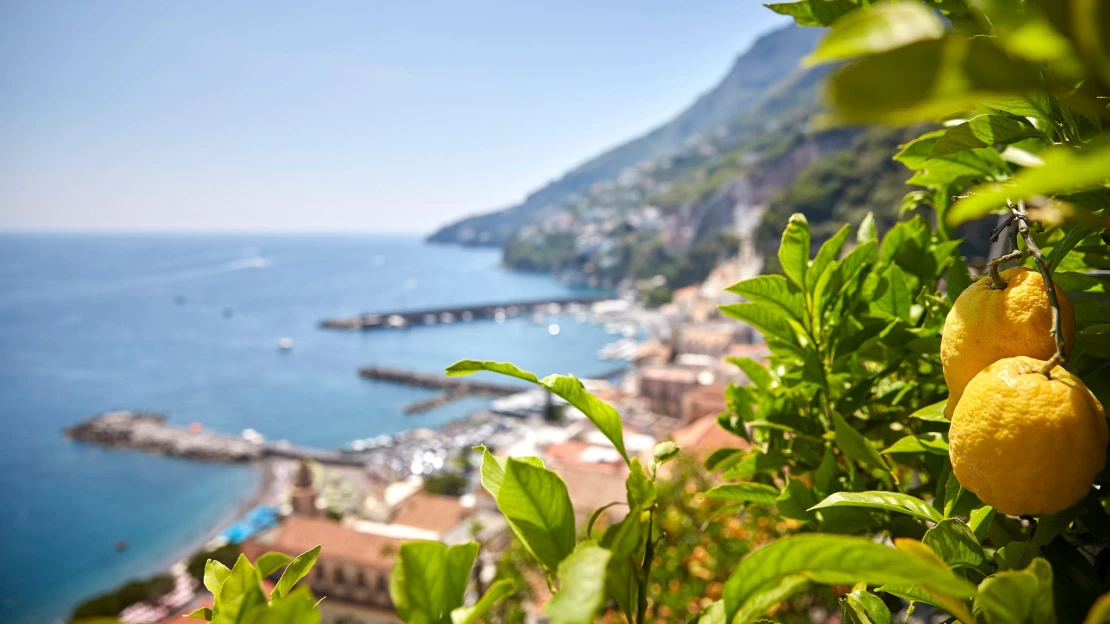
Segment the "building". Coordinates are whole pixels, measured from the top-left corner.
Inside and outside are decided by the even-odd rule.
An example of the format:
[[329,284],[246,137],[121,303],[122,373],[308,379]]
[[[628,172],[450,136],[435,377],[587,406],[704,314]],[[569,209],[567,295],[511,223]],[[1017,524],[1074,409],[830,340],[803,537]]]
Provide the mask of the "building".
[[682,421],[687,424],[707,416],[714,417],[727,409],[725,394],[728,384],[724,379],[716,378],[712,383],[705,385],[699,385],[687,390],[682,399]]
[[[639,393],[648,400],[654,412],[676,419],[681,419],[683,412],[683,398],[688,391],[698,386],[704,377],[699,381],[700,371],[693,368],[671,365],[658,365],[643,367],[639,372]],[[709,373],[709,384],[713,381],[712,373]]]

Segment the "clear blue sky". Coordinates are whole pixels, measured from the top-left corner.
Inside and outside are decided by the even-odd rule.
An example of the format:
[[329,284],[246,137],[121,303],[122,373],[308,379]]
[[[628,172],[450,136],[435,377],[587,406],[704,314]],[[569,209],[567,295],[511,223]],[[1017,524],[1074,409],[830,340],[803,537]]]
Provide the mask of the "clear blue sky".
[[532,2],[517,0],[261,2],[0,0],[0,229],[201,230],[361,230],[424,231],[462,215],[508,205],[577,164],[668,119],[722,77],[734,59],[758,35],[785,22],[753,0]]

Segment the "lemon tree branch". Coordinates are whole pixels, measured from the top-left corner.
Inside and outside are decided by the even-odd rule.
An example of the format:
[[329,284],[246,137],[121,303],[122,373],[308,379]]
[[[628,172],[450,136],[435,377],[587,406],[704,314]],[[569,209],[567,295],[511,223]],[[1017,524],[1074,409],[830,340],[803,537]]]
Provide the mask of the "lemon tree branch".
[[1047,376],[1052,368],[1067,361],[1066,347],[1062,327],[1062,317],[1053,279],[1050,265],[1035,242],[1029,230],[1029,222],[1024,201],[1020,199],[1016,205],[1008,200],[1007,204],[1012,214],[1020,236],[1024,240],[1026,248],[1033,257],[1036,265],[1042,277],[1051,309],[1053,326],[1052,332],[1056,345],[1056,352],[1039,372]]

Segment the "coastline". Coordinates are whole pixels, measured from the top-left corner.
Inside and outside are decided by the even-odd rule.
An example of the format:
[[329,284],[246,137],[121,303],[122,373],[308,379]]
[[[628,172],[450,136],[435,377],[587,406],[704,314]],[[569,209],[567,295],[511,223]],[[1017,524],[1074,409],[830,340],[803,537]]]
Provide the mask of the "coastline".
[[165,564],[157,568],[154,574],[170,569],[179,562],[185,562],[194,554],[202,550],[230,526],[244,517],[251,509],[267,501],[276,482],[276,464],[281,460],[266,458],[254,463],[253,467],[258,477],[257,485],[249,492],[238,498],[237,502],[221,520],[201,536],[184,547]]

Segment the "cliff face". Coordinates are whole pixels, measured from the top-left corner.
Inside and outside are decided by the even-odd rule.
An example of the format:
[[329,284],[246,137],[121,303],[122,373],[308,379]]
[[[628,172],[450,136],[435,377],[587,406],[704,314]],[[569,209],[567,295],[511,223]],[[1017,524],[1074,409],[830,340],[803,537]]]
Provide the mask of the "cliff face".
[[739,136],[754,129],[744,118],[753,115],[762,121],[769,110],[796,103],[799,97],[812,99],[813,83],[819,72],[806,72],[798,68],[800,59],[813,48],[823,30],[790,26],[768,34],[756,41],[750,49],[739,57],[723,80],[671,121],[645,135],[608,151],[569,172],[560,179],[529,195],[523,203],[501,210],[468,218],[442,228],[428,238],[429,242],[503,246],[514,232],[542,216],[558,212],[569,198],[584,192],[599,183],[614,180],[630,167],[673,153],[711,134],[720,139],[736,141]]

